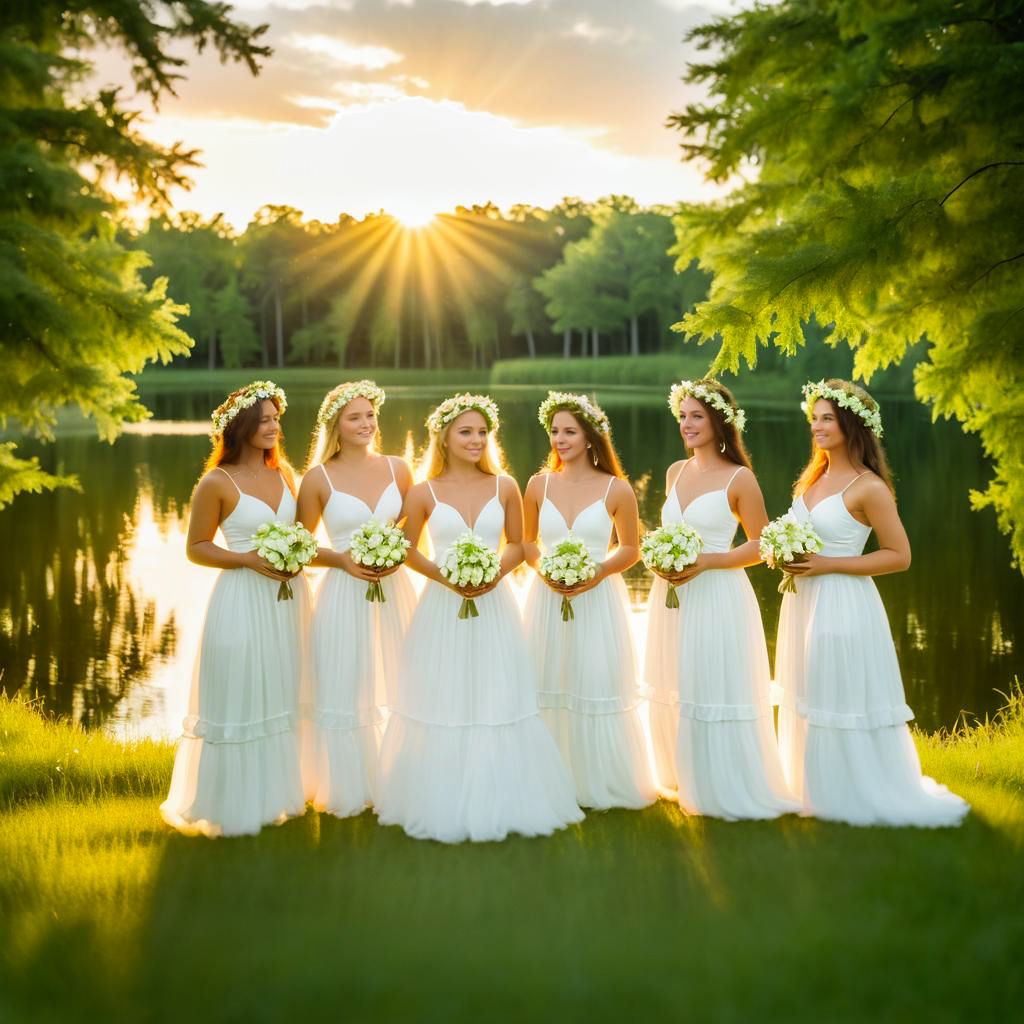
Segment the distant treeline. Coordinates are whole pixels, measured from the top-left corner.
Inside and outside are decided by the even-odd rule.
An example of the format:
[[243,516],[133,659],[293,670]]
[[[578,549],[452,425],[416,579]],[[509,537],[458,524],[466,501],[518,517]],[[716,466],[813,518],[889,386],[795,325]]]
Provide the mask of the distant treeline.
[[168,278],[170,295],[191,310],[180,325],[196,342],[190,357],[175,362],[209,367],[334,365],[407,368],[488,367],[497,359],[544,356],[573,357],[657,352],[680,345],[670,326],[707,294],[708,277],[694,265],[675,270],[673,212],[666,207],[642,208],[629,197],[614,196],[592,204],[570,198],[551,209],[520,205],[503,212],[493,205],[460,207],[423,228],[411,230],[384,212],[359,220],[343,214],[334,224],[305,220],[298,209],[266,205],[240,235],[218,217],[208,221],[193,213],[157,218],[123,241],[151,256],[147,279]]

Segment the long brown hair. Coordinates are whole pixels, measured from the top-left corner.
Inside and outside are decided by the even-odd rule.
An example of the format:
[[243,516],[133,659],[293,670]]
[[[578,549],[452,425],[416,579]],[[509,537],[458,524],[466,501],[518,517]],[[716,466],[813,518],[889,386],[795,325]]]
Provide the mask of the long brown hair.
[[[743,442],[742,435],[734,422],[727,422],[723,413],[713,405],[704,401],[697,395],[689,395],[699,402],[706,412],[713,429],[716,445],[722,457],[738,466],[743,466],[753,471],[752,462]],[[734,396],[726,386],[714,378],[705,378],[694,382],[720,395],[736,413],[740,410]]]
[[[213,447],[204,467],[204,475],[224,464],[234,464],[239,461],[244,443],[256,433],[260,423],[262,399],[238,412],[226,425],[222,434],[214,438]],[[280,431],[273,447],[264,451],[264,462],[266,466],[280,471],[291,493],[295,494],[294,472],[285,455],[282,443],[284,434]],[[276,396],[270,396],[268,400],[272,401],[280,414],[282,405]],[[242,388],[228,395],[227,403],[247,389]]]
[[[862,465],[882,479],[891,492],[895,494],[891,472],[880,440],[856,412],[841,407],[829,397],[821,396],[816,400],[828,401],[834,412],[842,434],[846,442],[849,459],[854,466]],[[795,497],[804,493],[819,479],[828,467],[828,456],[825,450],[818,448],[812,437],[810,459],[795,483],[793,493]],[[878,409],[878,404],[866,390],[854,383],[839,379],[831,379],[825,382],[829,388],[844,390],[860,399],[868,409]],[[808,418],[813,413],[809,407]]]
[[[590,421],[580,416],[571,405],[558,405],[553,408],[551,415],[563,410],[571,415],[580,427],[590,447],[589,458],[596,469],[619,478],[627,479],[612,441],[610,427],[607,434],[596,429]],[[556,451],[552,447],[541,469],[550,472],[560,472],[564,468],[564,464]]]

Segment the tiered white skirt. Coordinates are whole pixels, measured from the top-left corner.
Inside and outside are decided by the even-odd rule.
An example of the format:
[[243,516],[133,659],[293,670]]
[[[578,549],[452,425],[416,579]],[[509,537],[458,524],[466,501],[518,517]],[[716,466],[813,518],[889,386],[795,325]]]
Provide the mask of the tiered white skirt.
[[859,825],[910,825],[930,827],[957,825],[970,809],[963,800],[921,773],[919,759],[906,723],[914,717],[905,700],[896,654],[886,614],[874,582],[870,578],[833,574],[797,581],[797,592],[784,597],[780,618],[776,662],[775,698],[779,704],[779,738],[787,780],[801,802],[804,814]]
[[799,809],[785,783],[774,733],[766,644],[757,599],[744,570],[709,570],[677,589],[678,609],[665,608],[667,583],[656,577],[650,595],[645,671],[656,769],[661,787],[676,791],[680,806],[689,813],[713,816],[728,820],[773,818]]
[[300,693],[308,676],[304,646],[309,616],[308,586],[302,575],[291,581],[294,599],[277,602],[278,583],[249,569],[223,570],[211,594],[191,686],[188,715],[176,754],[169,795],[160,809],[166,822],[184,832],[229,836],[259,833],[263,825],[303,813],[305,804],[300,769],[299,728]]
[[387,683],[397,675],[401,646],[415,606],[415,592],[404,568],[381,581],[385,602],[366,601],[367,583],[340,569],[328,569],[318,589],[312,628],[312,706],[304,709],[302,774],[305,794],[315,808],[341,817],[360,813],[373,803],[380,732],[381,709],[388,704]]
[[538,714],[533,676],[515,603],[505,583],[476,601],[478,618],[458,619],[462,598],[438,583],[427,582],[407,635],[380,756],[376,808],[381,823],[401,825],[410,836],[446,842],[500,840],[512,832],[528,836],[546,834],[582,819],[572,785],[555,744]]
[[537,578],[532,583],[525,609],[526,635],[539,688],[537,696],[543,717],[572,773],[578,804],[591,808],[642,808],[658,798],[650,768],[639,710],[640,699],[629,620],[628,594],[622,578],[618,574],[572,600],[573,620],[561,620],[562,598]]

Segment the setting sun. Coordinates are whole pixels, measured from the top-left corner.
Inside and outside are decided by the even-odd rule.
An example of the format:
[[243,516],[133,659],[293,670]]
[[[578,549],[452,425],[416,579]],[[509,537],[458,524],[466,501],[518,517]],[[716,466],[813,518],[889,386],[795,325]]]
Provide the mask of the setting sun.
[[426,207],[417,205],[411,201],[404,204],[400,203],[394,206],[388,212],[407,229],[417,229],[425,227],[432,223],[436,217],[436,213]]

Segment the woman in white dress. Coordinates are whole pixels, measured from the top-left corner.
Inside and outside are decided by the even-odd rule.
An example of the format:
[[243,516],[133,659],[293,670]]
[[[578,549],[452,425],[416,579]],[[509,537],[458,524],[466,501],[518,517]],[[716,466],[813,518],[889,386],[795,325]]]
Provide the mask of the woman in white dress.
[[[525,609],[526,636],[534,659],[541,713],[572,772],[578,804],[591,808],[643,808],[657,799],[639,712],[640,701],[629,620],[629,597],[621,574],[638,560],[639,526],[636,496],[624,476],[612,442],[606,414],[585,395],[551,392],[539,410],[539,419],[548,431],[552,448],[545,471],[530,478],[524,497],[524,536],[526,561],[537,569],[542,551],[572,534],[584,543],[599,570],[593,579],[568,587],[537,574],[531,586]],[[563,622],[561,610],[563,596],[571,599],[574,618]],[[613,532],[618,543],[609,555]]]
[[[943,786],[922,775],[916,749],[906,723],[914,717],[907,704],[887,616],[872,577],[909,568],[911,557],[909,542],[899,516],[881,440],[882,428],[878,405],[865,390],[847,381],[835,379],[804,386],[805,408],[811,424],[812,455],[796,486],[792,513],[811,524],[824,543],[824,550],[786,568],[796,577],[796,593],[784,596],[780,617],[776,662],[780,746],[789,783],[800,799],[805,814],[857,825],[949,826],[961,822],[969,806]],[[864,555],[862,549],[874,529],[879,549]]]
[[[501,460],[494,436],[498,423],[498,409],[487,396],[461,394],[445,401],[430,415],[427,480],[410,488],[404,507],[406,534],[412,544],[408,564],[428,579],[406,637],[394,699],[381,748],[376,809],[381,823],[401,825],[410,836],[446,842],[500,840],[512,831],[529,836],[549,833],[583,818],[573,798],[572,785],[555,744],[539,716],[531,666],[515,601],[503,578],[522,562],[522,502],[515,480],[500,473]],[[454,587],[437,568],[449,546],[469,529],[501,555],[501,571],[495,582],[477,587]],[[415,550],[425,524],[428,528],[434,561]],[[479,616],[459,618],[463,597],[474,597]]]
[[[253,550],[252,534],[266,522],[293,523],[296,509],[293,473],[281,450],[279,418],[287,406],[284,392],[270,381],[257,381],[233,393],[213,414],[214,448],[192,498],[187,544],[187,557],[197,564],[223,570],[215,584],[206,613],[182,737],[177,750],[169,794],[160,809],[165,821],[184,832],[226,836],[258,833],[263,825],[303,813],[305,804],[300,774],[299,725],[300,689],[304,680],[303,632],[308,619],[308,590],[301,576],[292,582],[293,600],[277,600],[279,583],[290,576],[277,572]],[[227,547],[213,541],[219,527]]]
[[[740,435],[746,417],[727,388],[713,379],[680,382],[672,388],[668,405],[678,420],[682,438],[693,457],[671,464],[666,474],[666,496],[661,515],[662,524],[685,522],[697,530],[704,544],[696,563],[679,573],[658,573],[650,593],[645,678],[648,688],[652,737],[659,783],[668,791],[675,790],[679,804],[686,812],[732,820],[773,818],[798,809],[786,786],[774,734],[768,655],[759,607],[744,568],[759,563],[758,536],[768,521],[763,498]],[[678,608],[666,608],[669,585],[678,586]],[[748,541],[732,547],[738,522],[742,524]]]
[[[312,675],[312,705],[303,735],[303,779],[306,795],[315,808],[340,816],[356,815],[372,804],[379,736],[378,725],[382,707],[387,704],[385,684],[395,677],[401,643],[415,604],[415,595],[406,571],[400,567],[377,570],[358,565],[349,554],[351,533],[371,519],[384,523],[398,521],[404,497],[412,483],[409,468],[402,459],[381,454],[377,415],[386,394],[370,380],[343,383],[327,394],[318,413],[314,450],[299,493],[298,519],[312,532],[323,519],[332,547],[319,549],[313,564],[328,567],[317,593],[311,633]],[[368,585],[379,579],[384,601],[367,601]]]

